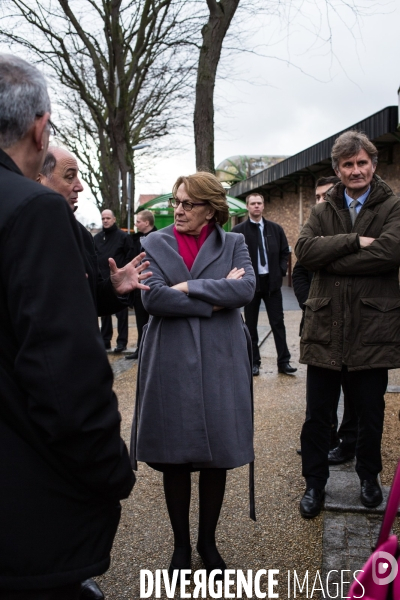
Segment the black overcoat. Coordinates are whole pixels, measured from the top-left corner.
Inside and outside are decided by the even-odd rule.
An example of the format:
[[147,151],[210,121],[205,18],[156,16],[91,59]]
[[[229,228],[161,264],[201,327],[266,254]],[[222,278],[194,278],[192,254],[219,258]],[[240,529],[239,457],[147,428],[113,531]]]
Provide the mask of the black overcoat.
[[126,449],[120,437],[120,417],[112,387],[112,375],[98,327],[96,312],[87,281],[79,228],[65,199],[41,185],[24,177],[9,156],[0,150],[0,349],[0,482],[0,588],[29,589],[61,586],[103,573],[108,567],[110,550],[120,515],[119,499],[129,496],[134,479]]
[[83,257],[88,281],[90,289],[96,308],[98,316],[112,315],[126,308],[126,302],[123,301],[115,294],[109,275],[105,280],[99,271],[98,259],[94,244],[93,237],[81,223],[77,222],[82,237],[83,247]]
[[110,228],[102,230],[94,236],[94,242],[99,264],[100,271],[104,279],[109,278],[109,268],[108,259],[113,257],[118,268],[124,267],[132,258],[132,237],[127,233],[119,229],[115,223]]

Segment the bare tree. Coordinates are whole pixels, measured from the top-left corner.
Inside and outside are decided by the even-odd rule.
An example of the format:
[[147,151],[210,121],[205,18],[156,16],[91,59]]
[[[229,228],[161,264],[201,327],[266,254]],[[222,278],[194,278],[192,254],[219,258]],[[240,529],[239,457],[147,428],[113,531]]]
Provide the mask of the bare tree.
[[[127,172],[134,174],[134,159],[132,147],[142,142],[157,141],[167,135],[185,114],[183,108],[189,96],[187,87],[194,63],[188,59],[188,54],[182,40],[186,38],[192,21],[185,0],[10,0],[1,19],[0,39],[24,48],[37,61],[42,63],[51,79],[54,95],[58,103],[61,123],[59,137],[79,158],[85,166],[83,175],[95,196],[99,208],[111,208],[117,215],[121,224],[125,224],[127,196]],[[181,111],[173,110],[178,101]]]
[[[255,56],[262,56],[266,59],[278,60],[301,71],[306,75],[313,75],[292,62],[290,55],[285,57],[267,54],[267,44],[255,49],[251,36],[263,25],[263,18],[267,18],[269,26],[275,18],[275,24],[280,24],[280,35],[289,42],[293,28],[304,29],[307,33],[306,37],[310,49],[317,44],[326,51],[332,62],[335,58],[343,70],[345,69],[336,55],[333,43],[333,17],[339,18],[343,27],[355,39],[354,31],[360,34],[360,17],[372,15],[377,10],[376,5],[364,0],[340,0],[336,2],[315,0],[288,0],[284,3],[279,0],[211,0],[203,0],[203,5],[208,4],[208,18],[201,31],[202,41],[199,50],[194,117],[194,127],[196,162],[196,169],[215,172],[214,157],[214,96],[216,80],[222,52],[232,60],[235,53],[248,52]],[[310,22],[308,11],[315,7],[315,22]],[[232,21],[236,24],[232,33]],[[347,11],[345,18],[341,11]]]
[[201,30],[203,40],[200,51],[197,74],[195,107],[194,112],[194,130],[196,154],[196,170],[206,170],[214,173],[214,92],[218,65],[220,60],[223,42],[240,0],[206,0],[209,12],[208,20]]

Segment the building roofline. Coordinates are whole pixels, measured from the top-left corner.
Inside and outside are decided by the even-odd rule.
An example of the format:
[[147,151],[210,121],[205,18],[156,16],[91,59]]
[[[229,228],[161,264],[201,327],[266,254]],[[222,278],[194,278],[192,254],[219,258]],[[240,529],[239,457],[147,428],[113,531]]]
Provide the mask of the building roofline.
[[[343,132],[355,129],[363,132],[375,143],[384,136],[391,134],[393,138],[392,143],[400,142],[400,135],[397,131],[398,122],[398,106],[388,106],[382,110],[310,147],[262,171],[243,181],[234,184],[229,190],[229,194],[238,197],[242,197],[252,192],[266,187],[285,184],[302,175],[309,175],[329,167],[331,150],[334,142]],[[385,138],[383,142],[388,143]]]

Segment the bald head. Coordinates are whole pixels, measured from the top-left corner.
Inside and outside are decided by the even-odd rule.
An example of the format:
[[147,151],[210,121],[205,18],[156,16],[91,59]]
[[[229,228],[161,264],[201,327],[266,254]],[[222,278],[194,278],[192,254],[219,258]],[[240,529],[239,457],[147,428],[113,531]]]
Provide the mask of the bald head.
[[62,195],[67,201],[74,213],[77,208],[78,194],[84,189],[79,179],[78,174],[79,170],[76,158],[67,150],[63,148],[51,146],[48,150],[38,181]]
[[101,215],[103,228],[108,229],[114,225],[116,221],[116,218],[112,210],[108,209],[102,211]]

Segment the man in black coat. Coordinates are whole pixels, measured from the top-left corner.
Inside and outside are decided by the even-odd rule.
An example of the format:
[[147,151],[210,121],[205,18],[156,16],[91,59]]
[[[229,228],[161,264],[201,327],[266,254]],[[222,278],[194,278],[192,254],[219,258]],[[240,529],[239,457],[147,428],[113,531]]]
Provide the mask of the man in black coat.
[[[154,223],[154,214],[148,210],[142,210],[136,214],[135,224],[137,231],[136,233],[132,234],[133,256],[137,256],[142,251],[141,238],[145,237],[157,229]],[[137,347],[133,353],[128,354],[125,358],[128,360],[133,360],[138,358],[139,348],[142,337],[143,328],[148,321],[149,315],[143,305],[141,297],[141,292],[139,289],[132,292],[133,300],[132,305],[135,311],[136,323],[138,334]]]
[[[140,261],[144,257],[144,253],[140,254],[140,248],[137,256],[121,270],[117,268],[114,260],[110,259],[112,275],[105,280],[100,273],[92,235],[87,230],[82,224],[76,221],[82,237],[83,247],[82,258],[84,262],[88,282],[98,316],[116,313],[125,308],[128,297],[127,293],[132,292],[129,296],[139,293],[142,287],[139,282],[149,276],[149,274],[139,274],[149,265],[147,261],[140,265]],[[77,209],[78,195],[83,189],[79,176],[79,169],[77,159],[67,150],[60,147],[49,147],[40,173],[38,177],[39,182],[63,196],[74,213]],[[88,579],[81,583],[80,600],[104,600],[104,595],[94,580]]]
[[[142,274],[143,270],[149,266],[148,260],[140,265],[140,261],[144,258],[144,253],[140,254],[140,248],[133,258],[125,267],[118,269],[113,258],[109,258],[109,272],[106,278],[101,275],[98,264],[98,260],[94,244],[93,237],[85,227],[77,221],[78,227],[81,233],[84,251],[82,255],[92,296],[95,304],[98,316],[111,315],[123,310],[136,292],[140,294],[140,289],[145,289],[139,282],[147,278],[150,274]],[[67,150],[63,148],[52,146],[48,150],[40,173],[38,177],[39,182],[62,195],[65,198],[73,213],[77,210],[78,195],[83,189],[79,176],[79,168],[76,158]]]
[[292,374],[298,370],[289,364],[291,354],[287,346],[286,339],[281,288],[282,284],[282,279],[286,274],[289,249],[285,234],[281,226],[263,218],[264,202],[263,196],[257,193],[253,193],[246,197],[246,203],[249,214],[249,218],[233,228],[233,231],[244,235],[256,276],[256,290],[253,300],[244,308],[245,320],[251,336],[253,351],[253,375],[259,375],[261,360],[258,344],[258,335],[257,328],[259,311],[261,300],[264,301],[276,346],[278,371],[285,374]]
[[[118,268],[122,268],[129,262],[133,252],[131,237],[126,233],[120,230],[116,223],[116,218],[112,210],[107,209],[102,212],[102,218],[103,230],[94,236],[94,242],[101,274],[105,280],[109,275],[109,259],[113,258]],[[117,318],[118,336],[114,353],[121,353],[126,349],[128,341],[128,307],[126,306],[115,313]],[[113,334],[112,318],[109,314],[101,317],[101,332],[106,350],[111,348],[111,341]]]
[[0,309],[2,317],[0,324],[0,479],[2,486],[0,497],[0,600],[30,600],[44,597],[48,600],[74,600],[79,597],[81,580],[106,572],[110,559],[110,551],[120,516],[119,500],[128,496],[135,482],[126,448],[120,436],[120,416],[112,384],[113,379],[98,329],[97,318],[82,258],[82,239],[75,219],[64,198],[36,182],[48,147],[50,106],[45,80],[38,70],[15,56],[0,55]]

